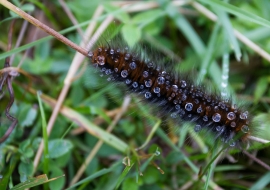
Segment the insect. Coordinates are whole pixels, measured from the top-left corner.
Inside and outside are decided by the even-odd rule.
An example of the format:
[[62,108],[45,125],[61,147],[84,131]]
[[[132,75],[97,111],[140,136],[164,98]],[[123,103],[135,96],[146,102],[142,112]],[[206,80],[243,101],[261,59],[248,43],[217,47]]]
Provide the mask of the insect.
[[[99,70],[100,74],[107,77],[107,83],[121,83],[129,93],[135,94],[141,99],[160,110],[163,115],[176,121],[191,123],[195,132],[206,131],[215,139],[214,143],[219,142],[225,146],[239,148],[243,151],[250,142],[256,127],[252,122],[252,114],[247,107],[235,106],[232,100],[221,97],[219,92],[212,92],[205,89],[204,85],[197,85],[190,76],[184,76],[185,74],[177,72],[167,66],[163,65],[161,60],[157,58],[148,59],[147,53],[142,50],[142,54],[138,51],[132,48],[126,49],[127,45],[123,41],[119,44],[108,41],[108,43],[103,43],[90,51],[86,48],[80,51],[86,58],[90,59],[93,70]],[[190,176],[187,172],[183,175],[182,170],[186,168],[189,163],[192,163],[194,154],[205,157],[204,161],[196,160],[194,165],[199,168],[203,162],[204,166],[209,162],[208,157],[210,150],[193,152],[189,150],[197,146],[195,142],[193,146],[176,147],[178,155],[184,155],[191,159],[183,159],[187,162],[183,164],[181,158],[174,163],[167,162],[169,172],[165,171],[165,176],[159,177],[164,179],[163,184],[167,183],[171,179],[176,179],[173,184],[182,185],[189,181],[193,181],[193,176],[197,176],[199,172],[195,170],[186,181],[180,182],[181,176]],[[73,75],[77,70],[72,66],[63,85],[66,85],[60,96],[70,98],[76,89],[74,84],[74,91],[68,95],[67,92],[72,82]],[[120,139],[123,131],[121,122],[130,121],[127,126],[136,128],[135,119],[125,116],[118,126],[118,130],[122,130],[114,132],[115,135],[119,135],[118,139]],[[56,118],[58,112],[66,111],[65,107],[62,106],[64,98],[57,102],[57,104],[54,109],[54,113],[52,118]],[[91,134],[98,137],[107,142],[112,139],[107,136],[99,135],[99,131],[89,130]],[[83,117],[77,117],[79,113],[65,117],[73,119],[83,126],[85,119],[79,120]],[[187,59],[197,53],[191,51],[186,45],[178,51],[187,51]],[[138,136],[143,138],[144,132],[140,133],[136,131],[130,135],[136,142]],[[87,144],[81,136],[70,135],[66,138],[77,138],[86,145]],[[36,169],[40,160],[41,154],[37,154],[35,161]],[[154,15],[164,14],[165,6],[160,10],[156,11]],[[76,145],[74,152],[86,153]],[[120,143],[113,146],[117,151],[121,144],[121,140]],[[58,38],[60,34],[55,35],[61,42],[67,42],[62,38]],[[179,44],[187,42],[182,38],[179,39]],[[54,120],[50,119],[49,125],[53,126]],[[113,177],[119,175],[114,173],[109,178],[114,180]],[[42,152],[43,148],[40,144],[39,152]],[[107,153],[106,158],[110,159],[110,155]],[[88,165],[83,161],[77,165],[83,164]],[[209,172],[209,178],[211,182],[211,173]],[[124,137],[127,145],[129,141]],[[37,26],[41,26],[42,23],[38,23]],[[111,109],[111,105],[105,108]],[[174,164],[174,170],[170,167]],[[205,53],[197,52],[198,55]],[[200,63],[203,59],[199,57]],[[81,104],[76,103],[74,107]],[[163,32],[168,32],[167,28]],[[92,116],[87,119],[92,120]],[[120,150],[124,154],[127,152]],[[192,63],[198,62],[198,59]],[[173,175],[176,173],[182,175]],[[207,140],[208,136],[203,139]],[[182,148],[184,153],[181,154]],[[219,66],[217,70],[221,70]],[[113,143],[117,141],[110,141]],[[46,30],[47,32],[52,30]],[[75,97],[79,99],[79,96]]]
[[[158,107],[159,110],[172,118],[194,123],[194,131],[198,132],[203,129],[212,133],[215,139],[219,139],[225,143],[232,147],[239,147],[248,142],[248,137],[252,129],[251,121],[248,115],[248,111],[240,108],[230,100],[222,98],[218,93],[212,93],[208,92],[201,86],[195,85],[193,81],[187,77],[187,74],[178,74],[171,72],[159,63],[159,60],[153,60],[145,58],[138,51],[128,48],[124,42],[117,43],[113,40],[98,47],[93,51],[89,51],[89,55],[92,65],[100,69],[104,76],[108,76],[108,81],[117,82],[125,84],[130,92],[134,93],[152,105]],[[123,44],[122,46],[116,46],[113,44]]]

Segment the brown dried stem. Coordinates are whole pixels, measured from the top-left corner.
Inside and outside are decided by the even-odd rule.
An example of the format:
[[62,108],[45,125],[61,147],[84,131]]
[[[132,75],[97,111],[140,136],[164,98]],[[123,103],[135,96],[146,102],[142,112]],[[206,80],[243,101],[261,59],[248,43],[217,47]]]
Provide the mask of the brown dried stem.
[[[4,142],[10,135],[17,124],[18,122],[18,120],[9,113],[10,111],[10,109],[14,102],[14,92],[12,86],[12,75],[9,74],[9,72],[4,72],[3,75],[0,85],[0,92],[2,92],[4,85],[7,84],[7,88],[9,93],[9,101],[7,106],[5,110],[5,114],[8,119],[8,120],[12,122],[9,127],[7,131],[5,132],[4,136],[0,138],[0,143]],[[8,52],[11,48],[12,44],[12,37],[15,20],[13,20],[10,27],[9,31],[8,40]],[[10,59],[8,56],[5,61],[4,69],[10,67]]]

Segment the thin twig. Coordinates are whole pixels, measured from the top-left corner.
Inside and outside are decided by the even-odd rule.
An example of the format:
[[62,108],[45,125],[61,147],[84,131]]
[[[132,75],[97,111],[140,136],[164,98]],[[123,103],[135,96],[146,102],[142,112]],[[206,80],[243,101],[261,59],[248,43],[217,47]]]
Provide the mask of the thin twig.
[[270,143],[270,141],[268,140],[267,140],[260,138],[252,136],[248,136],[248,139],[258,142],[263,143],[263,144]]
[[[18,120],[10,114],[10,109],[14,102],[14,92],[12,86],[12,75],[9,74],[9,72],[4,72],[3,75],[4,75],[1,80],[0,88],[0,92],[2,92],[2,91],[4,84],[7,84],[7,88],[9,93],[9,100],[8,105],[7,105],[5,110],[5,114],[8,119],[8,120],[12,122],[8,129],[5,133],[3,137],[0,138],[0,143],[4,142],[10,135],[17,124],[18,122]],[[7,51],[9,51],[11,50],[12,42],[13,29],[15,24],[15,20],[13,20],[10,26],[8,38],[8,46]],[[6,68],[10,67],[10,57],[7,57],[5,60],[4,68]]]
[[265,169],[270,170],[270,166],[265,163],[256,157],[244,150],[243,149],[243,153],[259,164],[265,168]]
[[[60,109],[63,103],[68,92],[73,78],[82,62],[85,57],[81,55],[77,52],[73,60],[67,75],[64,82],[64,86],[58,98],[58,99],[48,123],[47,130],[48,135],[49,135],[53,127],[55,121],[58,115]],[[44,146],[43,142],[41,142],[34,160],[34,171],[35,171],[39,163],[43,150]],[[86,38],[88,38],[91,34],[93,31],[95,24],[95,22],[92,22],[88,27],[85,34]],[[93,18],[97,18],[101,13],[102,12],[102,8],[99,7],[96,11],[93,17]],[[81,43],[84,44],[84,42]]]
[[[71,11],[70,10],[64,1],[65,0],[58,0],[58,1],[69,18],[73,24],[73,25],[77,25],[79,24],[78,22]],[[81,28],[77,28],[78,33],[80,34],[83,39],[84,35],[84,34]]]
[[[19,36],[16,43],[14,48],[15,48],[19,47],[25,34],[26,29],[28,25],[28,23],[25,19],[24,21],[20,31]],[[16,54],[13,54],[10,59],[10,65],[12,65],[15,55]]]
[[87,50],[82,48],[76,44],[69,40],[59,33],[41,22],[35,18],[31,16],[25,12],[8,1],[4,0],[0,0],[0,3],[4,6],[11,10],[23,18],[44,31],[53,36],[60,41],[72,48],[84,55],[87,56],[88,51]]

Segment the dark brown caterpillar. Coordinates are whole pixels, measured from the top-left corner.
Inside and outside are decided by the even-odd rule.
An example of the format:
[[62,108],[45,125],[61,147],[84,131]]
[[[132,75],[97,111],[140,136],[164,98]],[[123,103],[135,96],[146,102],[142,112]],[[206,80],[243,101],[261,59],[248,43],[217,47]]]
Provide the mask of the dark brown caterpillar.
[[248,116],[248,112],[239,108],[229,100],[222,99],[219,95],[207,92],[197,85],[193,85],[191,81],[180,75],[176,75],[171,72],[167,72],[165,68],[153,62],[148,60],[134,50],[128,51],[128,48],[120,48],[113,45],[102,45],[88,54],[94,67],[100,68],[101,72],[109,76],[108,80],[124,83],[131,91],[152,104],[157,106],[161,110],[173,118],[179,118],[184,121],[188,121],[194,123],[194,131],[198,132],[203,129],[210,131],[218,139],[232,147],[240,147],[248,142],[247,138],[251,132],[250,128],[251,120]]

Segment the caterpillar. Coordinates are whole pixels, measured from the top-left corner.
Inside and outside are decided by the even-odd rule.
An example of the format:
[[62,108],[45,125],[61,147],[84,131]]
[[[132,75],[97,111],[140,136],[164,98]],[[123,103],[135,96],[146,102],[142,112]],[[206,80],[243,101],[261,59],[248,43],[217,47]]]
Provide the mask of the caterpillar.
[[119,46],[119,44],[125,44],[125,42],[115,43],[115,39],[105,45],[101,45],[88,53],[91,63],[94,67],[99,68],[103,75],[108,76],[108,81],[114,81],[125,84],[129,91],[136,94],[142,99],[161,110],[165,115],[175,119],[192,123],[194,126],[194,131],[197,132],[204,130],[208,131],[213,134],[215,140],[219,140],[231,147],[243,148],[243,145],[249,145],[248,138],[252,131],[252,127],[251,118],[248,111],[236,105],[229,99],[225,99],[216,93],[212,93],[203,89],[201,86],[196,84],[184,74],[176,74],[170,69],[166,69],[159,60],[152,60],[134,48],[129,48],[125,45]]

